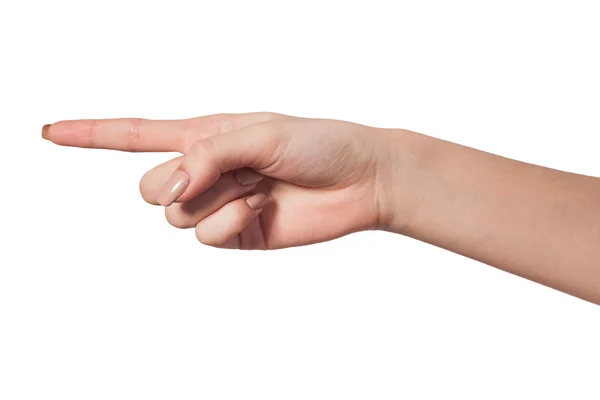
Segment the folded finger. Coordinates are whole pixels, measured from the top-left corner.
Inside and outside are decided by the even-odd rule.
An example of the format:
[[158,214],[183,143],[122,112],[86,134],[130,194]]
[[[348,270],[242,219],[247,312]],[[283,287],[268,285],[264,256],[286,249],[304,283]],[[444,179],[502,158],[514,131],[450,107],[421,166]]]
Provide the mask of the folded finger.
[[222,174],[245,167],[261,170],[273,165],[285,151],[287,145],[291,139],[292,135],[273,123],[258,123],[235,131],[198,141],[193,145],[183,159],[180,166],[176,169],[165,185],[159,197],[159,203],[165,207],[177,201],[187,201],[197,196],[206,190],[216,182]]
[[165,208],[165,214],[168,221],[171,225],[182,229],[191,228],[207,217],[219,210],[227,204],[247,194],[256,188],[258,182],[263,179],[263,175],[251,170],[240,170],[240,171],[223,174],[220,179],[207,190],[200,195],[184,203],[175,203]]
[[[207,191],[208,195],[204,197],[202,195],[198,196],[187,203],[174,203],[179,205],[175,210],[179,210],[180,205],[185,213],[200,212],[197,208],[202,207],[211,202],[211,199],[215,199],[223,197],[230,201],[253,189],[256,183],[263,179],[263,175],[258,173],[253,170],[244,168],[221,176],[215,184]],[[165,184],[181,162],[184,156],[180,156],[159,165],[149,171],[141,178],[139,186],[142,197],[148,203],[154,205],[159,205],[159,196]]]
[[149,203],[154,205],[158,205],[157,199],[160,192],[165,183],[180,164],[184,156],[180,156],[159,165],[145,173],[141,179],[139,185],[140,192],[144,200]]
[[[249,197],[236,200],[231,202],[201,221],[196,226],[195,231],[197,239],[202,243],[210,246],[219,247],[231,247],[236,245],[236,238],[261,212],[268,199],[265,194],[259,193]],[[240,246],[238,237],[237,245]]]

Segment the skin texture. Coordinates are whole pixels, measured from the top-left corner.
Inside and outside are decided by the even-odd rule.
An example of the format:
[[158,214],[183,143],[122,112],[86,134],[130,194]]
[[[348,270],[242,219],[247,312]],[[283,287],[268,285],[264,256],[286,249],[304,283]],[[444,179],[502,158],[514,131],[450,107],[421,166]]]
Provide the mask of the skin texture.
[[210,246],[239,249],[276,249],[327,241],[358,231],[377,229],[405,235],[449,250],[595,303],[600,305],[600,179],[526,164],[405,130],[379,129],[342,121],[298,118],[271,113],[213,115],[183,120],[161,121],[130,119],[62,121],[43,127],[43,137],[59,145],[132,151],[177,151],[183,155],[156,167],[144,175],[140,183],[141,196],[151,204],[164,205],[167,220],[175,227],[194,230],[199,241]]

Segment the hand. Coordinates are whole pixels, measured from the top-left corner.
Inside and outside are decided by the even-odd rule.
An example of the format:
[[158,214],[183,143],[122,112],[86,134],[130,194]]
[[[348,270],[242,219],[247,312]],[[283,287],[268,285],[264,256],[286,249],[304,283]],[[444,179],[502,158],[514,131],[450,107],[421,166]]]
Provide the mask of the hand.
[[197,238],[204,244],[218,247],[244,249],[273,249],[310,244],[330,240],[358,231],[379,228],[382,202],[379,196],[387,188],[382,167],[390,150],[383,130],[341,121],[298,118],[268,113],[235,114],[215,115],[184,120],[163,121],[131,119],[63,121],[44,127],[43,137],[61,145],[134,151],[178,151],[185,155],[160,165],[145,174],[140,183],[141,196],[149,203],[166,206],[166,217],[171,224],[179,228],[195,228]]
[[600,250],[599,241],[600,189],[598,178],[564,172],[515,161],[409,131],[378,129],[340,121],[295,118],[276,114],[256,113],[236,115],[219,115],[176,121],[154,121],[135,119],[64,121],[43,128],[43,136],[56,144],[133,151],[179,151],[185,155],[154,168],[143,177],[140,186],[144,200],[165,206],[168,222],[180,228],[194,228],[201,243],[219,247],[247,249],[274,249],[326,241],[360,230],[381,229],[409,236],[588,300],[600,305]]

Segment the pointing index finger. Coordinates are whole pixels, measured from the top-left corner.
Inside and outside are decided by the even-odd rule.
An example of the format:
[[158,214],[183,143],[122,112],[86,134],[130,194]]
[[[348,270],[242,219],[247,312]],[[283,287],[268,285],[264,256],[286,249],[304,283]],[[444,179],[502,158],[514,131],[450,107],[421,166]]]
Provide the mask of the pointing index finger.
[[264,113],[250,113],[248,114],[218,114],[194,118],[178,120],[155,120],[134,118],[70,120],[57,122],[43,127],[42,136],[56,144],[86,148],[110,149],[133,152],[169,152],[173,151],[184,153],[198,140],[237,129],[261,121],[277,118],[278,114]]

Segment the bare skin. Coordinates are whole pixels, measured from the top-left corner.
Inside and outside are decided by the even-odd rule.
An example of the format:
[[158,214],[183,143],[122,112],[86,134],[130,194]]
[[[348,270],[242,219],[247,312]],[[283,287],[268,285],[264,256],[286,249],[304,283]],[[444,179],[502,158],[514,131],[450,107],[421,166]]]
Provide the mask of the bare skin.
[[512,160],[405,130],[381,129],[341,121],[298,118],[272,113],[222,114],[183,120],[161,121],[130,119],[62,121],[43,128],[43,137],[59,145],[132,151],[177,151],[183,155],[158,166],[145,174],[140,183],[142,197],[151,204],[165,206],[167,221],[179,228],[194,228],[199,242],[216,247],[242,249],[276,249],[328,241],[354,232],[375,229],[406,235],[449,250],[600,305],[600,179],[550,169]]

